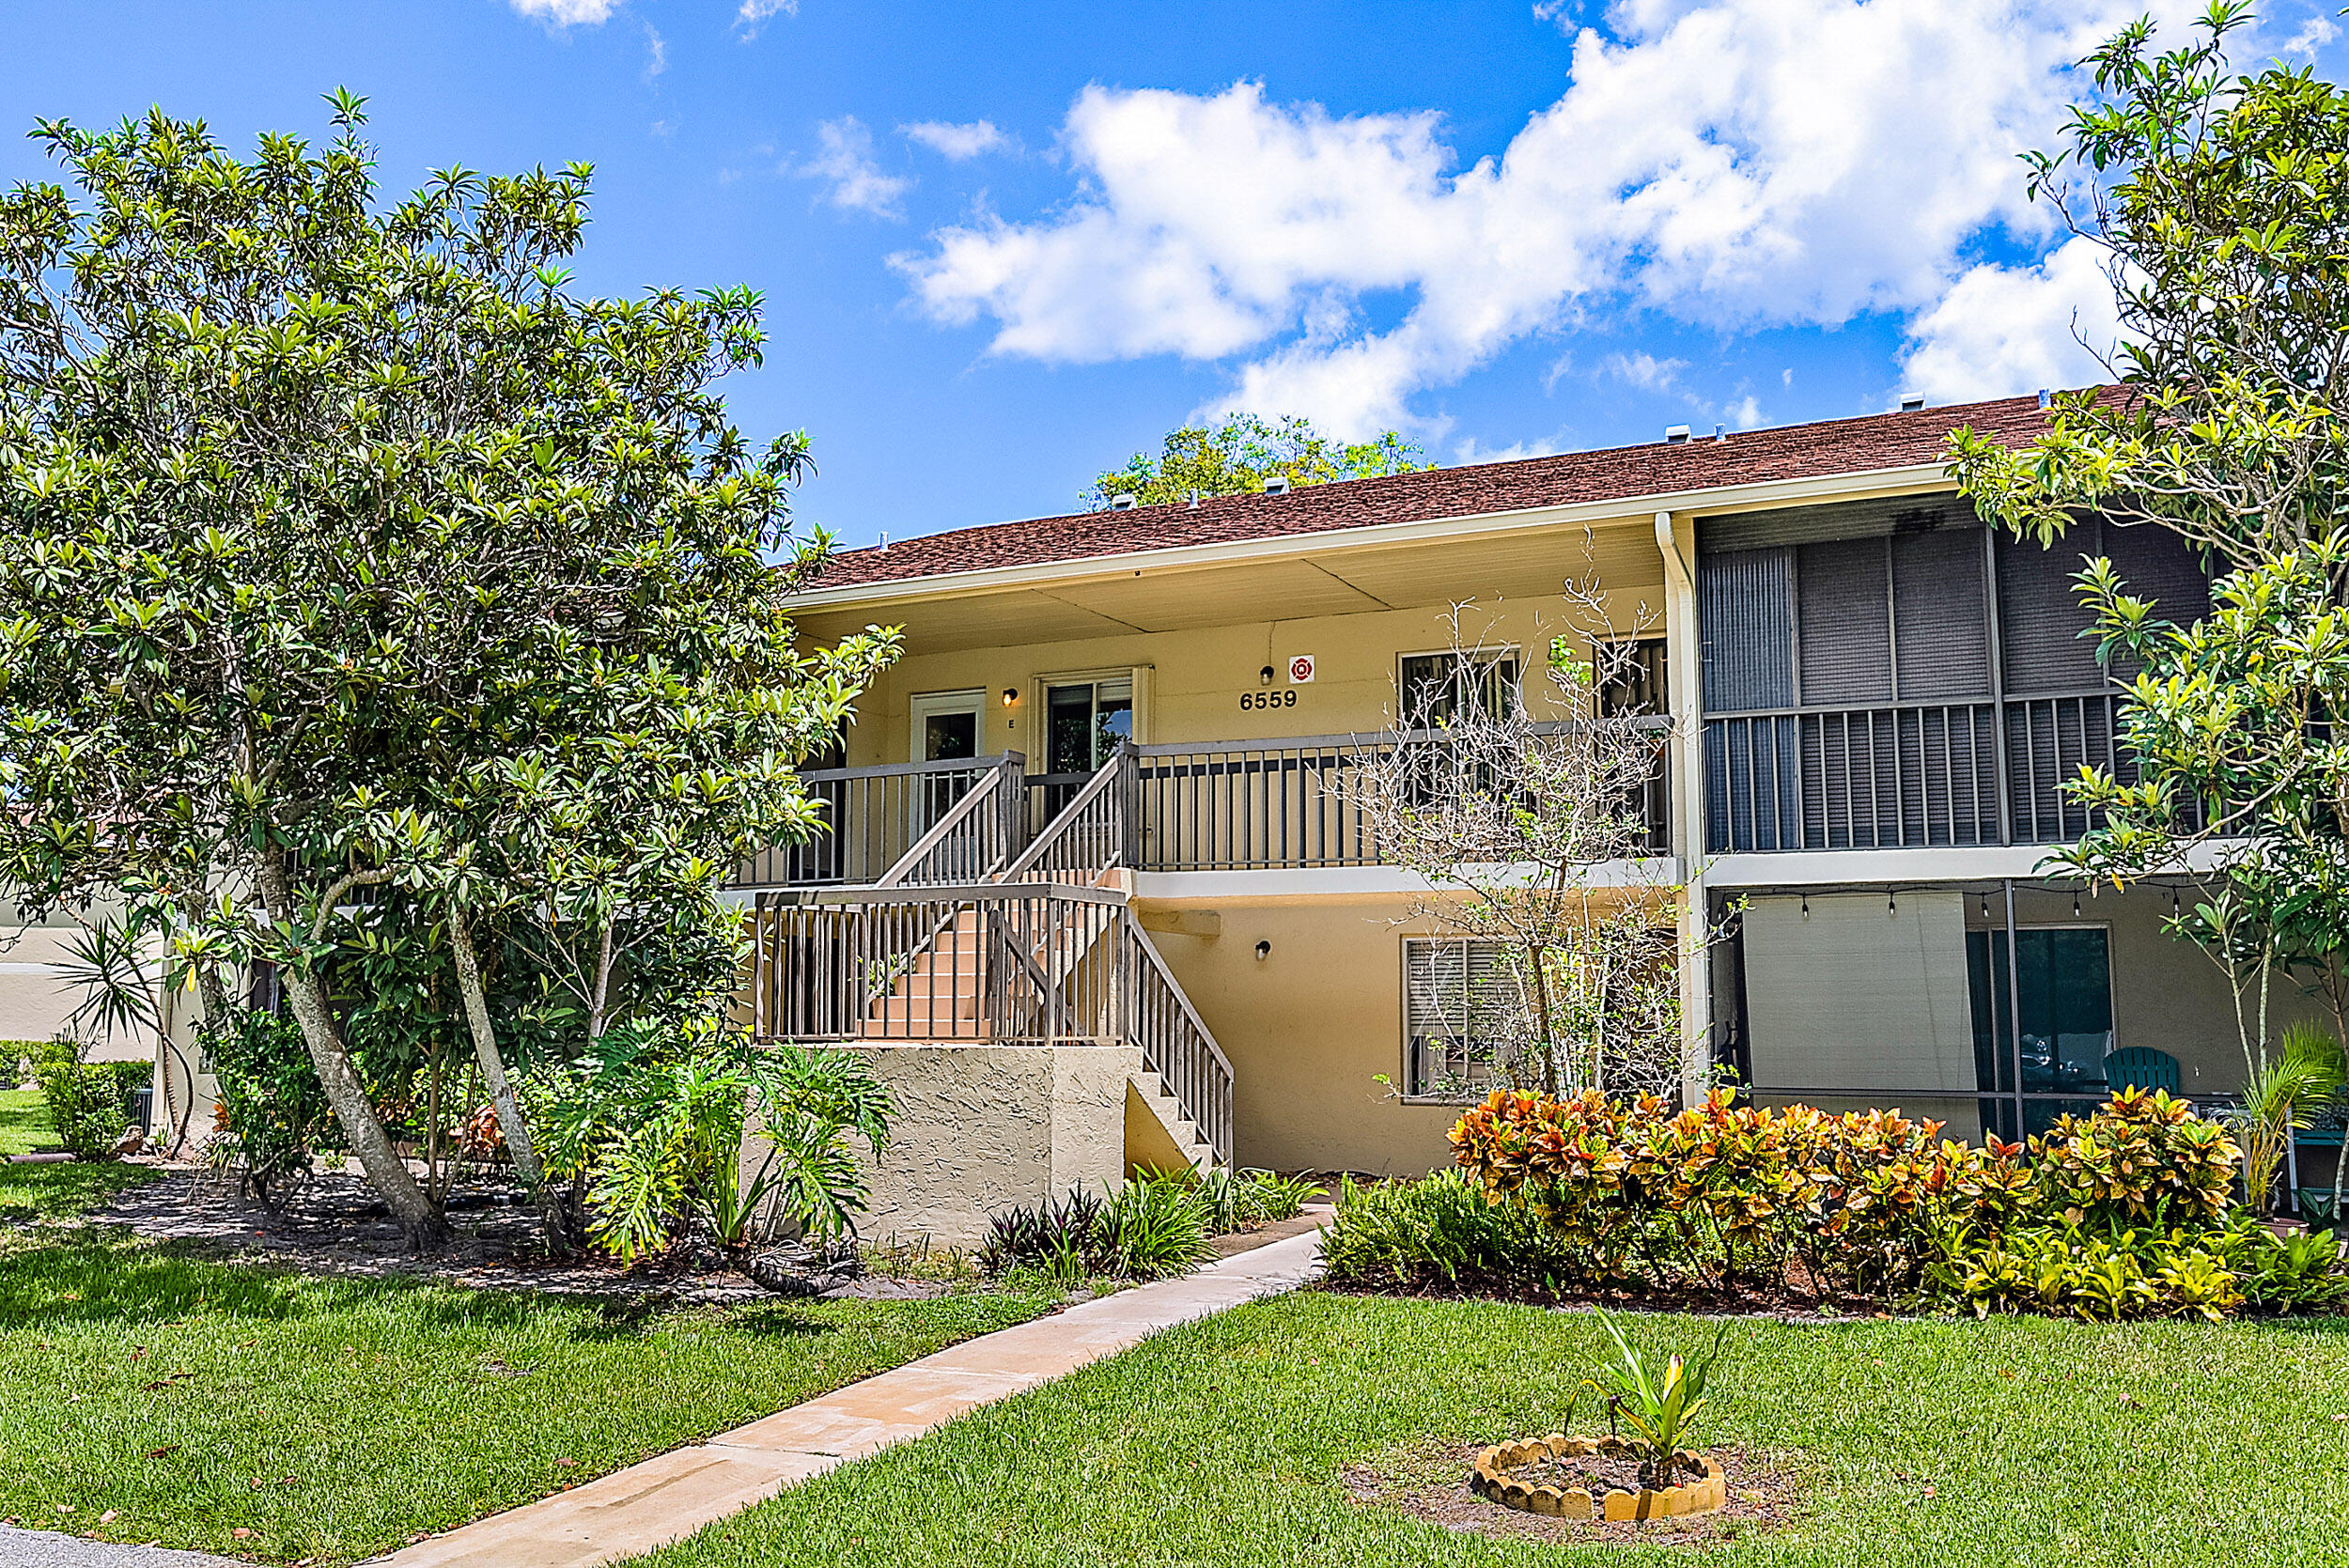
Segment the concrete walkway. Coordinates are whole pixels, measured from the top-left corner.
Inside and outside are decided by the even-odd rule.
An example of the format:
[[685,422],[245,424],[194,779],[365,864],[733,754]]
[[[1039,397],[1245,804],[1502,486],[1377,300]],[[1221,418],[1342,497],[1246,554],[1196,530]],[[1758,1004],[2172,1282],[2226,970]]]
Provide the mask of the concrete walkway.
[[1131,1347],[1155,1333],[1305,1282],[1318,1270],[1318,1227],[1210,1265],[1190,1276],[1132,1289],[961,1343],[694,1445],[668,1452],[552,1497],[474,1523],[374,1560],[379,1568],[581,1568],[640,1555],[854,1459],[914,1438],[944,1421]]

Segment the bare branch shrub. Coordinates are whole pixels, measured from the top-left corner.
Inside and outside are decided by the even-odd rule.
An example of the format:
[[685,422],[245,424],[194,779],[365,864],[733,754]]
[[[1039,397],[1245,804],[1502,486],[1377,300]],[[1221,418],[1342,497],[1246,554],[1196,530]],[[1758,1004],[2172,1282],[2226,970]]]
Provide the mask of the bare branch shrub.
[[[1455,604],[1445,618],[1451,643],[1436,672],[1398,691],[1394,743],[1368,753],[1353,788],[1387,861],[1420,875],[1434,890],[1415,902],[1410,918],[1464,941],[1460,951],[1414,976],[1413,1015],[1455,1021],[1433,1063],[1422,1057],[1408,1093],[1469,1098],[1498,1086],[1558,1094],[1595,1086],[1614,1094],[1677,1093],[1684,1070],[1678,967],[1702,955],[1683,953],[1679,919],[1684,890],[1670,875],[1663,768],[1675,724],[1640,640],[1657,619],[1642,604],[1626,625],[1591,576],[1564,583],[1575,629],[1548,636],[1538,670],[1519,670],[1517,652],[1466,629],[1472,603]],[[1525,692],[1537,683],[1562,718],[1538,719]]]

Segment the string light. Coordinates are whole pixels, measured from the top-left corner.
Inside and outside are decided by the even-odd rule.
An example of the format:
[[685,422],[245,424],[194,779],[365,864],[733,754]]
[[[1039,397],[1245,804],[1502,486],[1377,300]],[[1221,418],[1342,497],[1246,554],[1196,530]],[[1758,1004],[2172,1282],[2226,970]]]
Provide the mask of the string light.
[[1810,913],[1806,891],[1801,897],[1801,918],[1808,920]]
[[2080,918],[2081,910],[2078,892],[2076,890],[2072,904],[2072,912],[2075,919]]
[[1991,918],[1989,899],[1986,892],[1981,895],[1981,915],[1983,922],[1987,924]]
[[1888,918],[1895,918],[1897,913],[1897,907],[1893,890],[1888,889]]

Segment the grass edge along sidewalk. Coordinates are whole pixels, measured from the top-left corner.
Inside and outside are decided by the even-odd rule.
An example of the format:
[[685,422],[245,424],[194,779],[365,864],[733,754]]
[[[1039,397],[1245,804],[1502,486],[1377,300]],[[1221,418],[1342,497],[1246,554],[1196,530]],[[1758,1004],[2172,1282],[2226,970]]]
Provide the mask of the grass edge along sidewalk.
[[1151,1335],[1307,1282],[1318,1268],[1318,1228],[1223,1259],[1195,1273],[1101,1297],[1050,1317],[988,1334],[587,1485],[381,1559],[380,1568],[585,1568],[656,1547],[801,1483],[922,1436],[941,1423],[1139,1345]]

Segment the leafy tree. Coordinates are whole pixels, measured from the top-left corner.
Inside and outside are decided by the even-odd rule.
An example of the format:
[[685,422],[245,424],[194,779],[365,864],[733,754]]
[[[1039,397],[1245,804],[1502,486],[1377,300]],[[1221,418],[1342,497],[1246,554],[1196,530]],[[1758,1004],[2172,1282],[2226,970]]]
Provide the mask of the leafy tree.
[[1952,438],[1955,474],[1984,508],[2018,531],[2052,541],[2084,510],[2172,529],[2200,548],[2218,572],[2210,614],[2192,627],[2167,623],[2101,559],[2078,577],[2101,658],[2138,667],[2124,688],[2120,726],[2130,768],[2084,769],[2069,792],[2096,812],[2101,825],[2050,861],[2057,870],[2121,881],[2206,864],[2203,894],[2172,928],[2201,943],[2235,979],[2248,1082],[2270,1074],[2269,978],[2294,972],[2340,1009],[2349,998],[2349,758],[2339,725],[2341,691],[2349,689],[2349,533],[2341,524],[2349,456],[2341,411],[2349,384],[2349,95],[2303,69],[2231,73],[2226,42],[2250,20],[2248,6],[2224,0],[2183,48],[2155,54],[2149,23],[2128,27],[2092,56],[2100,99],[2076,112],[2063,150],[2030,157],[2031,188],[2108,256],[2124,338],[2109,388],[2060,395],[2042,440],[2016,451],[1967,430]]
[[1371,442],[1344,444],[1319,434],[1302,416],[1285,416],[1275,426],[1253,414],[1238,412],[1214,427],[1185,427],[1169,434],[1159,458],[1138,453],[1122,468],[1103,474],[1081,497],[1091,510],[1106,509],[1116,496],[1131,493],[1144,506],[1260,490],[1268,478],[1283,477],[1295,488],[1423,470],[1435,465],[1412,460],[1423,455],[1421,448],[1392,430]]
[[448,949],[467,1029],[519,1174],[544,1192],[487,994],[506,934],[539,918],[691,928],[705,949],[742,940],[716,889],[736,854],[815,826],[790,765],[827,734],[894,644],[879,633],[819,651],[794,646],[786,600],[829,543],[792,533],[786,491],[807,466],[803,434],[753,447],[727,421],[713,380],[761,361],[760,300],[748,289],[613,301],[577,296],[562,266],[586,225],[587,168],[492,178],[449,169],[406,200],[380,208],[360,99],[338,93],[327,147],[271,133],[248,161],[161,112],[101,132],[49,121],[37,133],[71,179],[0,197],[0,878],[30,908],[86,904],[117,888],[174,928],[178,960],[217,1006],[225,964],[272,962],[339,1131],[415,1244],[436,1236],[441,1217],[395,1151],[353,1054],[333,970],[399,900]]

